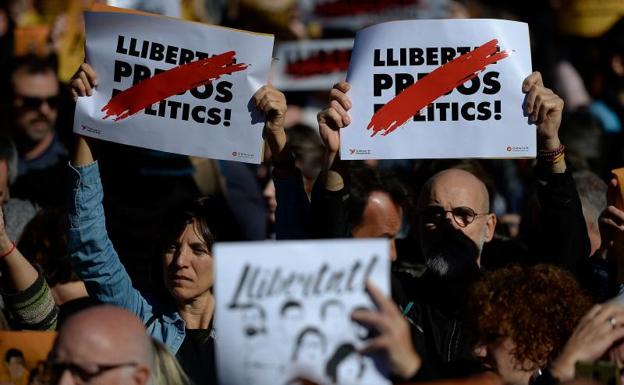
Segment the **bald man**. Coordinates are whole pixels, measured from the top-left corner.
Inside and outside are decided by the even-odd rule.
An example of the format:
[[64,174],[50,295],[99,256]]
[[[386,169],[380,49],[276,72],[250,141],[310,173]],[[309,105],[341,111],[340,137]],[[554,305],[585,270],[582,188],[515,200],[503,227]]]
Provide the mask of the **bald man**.
[[60,330],[50,356],[51,383],[66,385],[74,384],[139,385],[152,384],[151,376],[154,372],[155,354],[149,337],[142,322],[133,314],[123,309],[108,305],[104,305],[87,309],[72,316],[64,324]]
[[[485,184],[471,173],[457,169],[449,169],[434,175],[428,180],[418,198],[417,215],[409,220],[418,227],[420,250],[427,269],[411,269],[399,279],[393,274],[393,299],[410,322],[413,344],[423,363],[412,380],[431,380],[454,377],[466,377],[481,369],[473,359],[472,350],[474,343],[462,320],[470,285],[479,275],[484,246],[493,239],[496,225],[496,217],[489,206],[490,198]],[[542,208],[549,218],[548,223],[556,223],[548,234],[547,242],[541,242],[538,246],[554,256],[553,261],[574,264],[571,253],[578,252],[570,249],[572,244],[558,235],[564,231],[575,236],[574,218],[581,208],[574,189],[566,189],[568,177],[561,144],[558,135],[563,109],[563,100],[543,85],[541,75],[535,71],[520,86],[526,95],[523,112],[531,122],[536,123],[539,180],[543,192],[548,188],[549,194],[542,194],[540,201],[545,203]],[[350,198],[350,174],[346,162],[337,161],[340,148],[340,130],[352,123],[349,113],[352,103],[347,94],[351,86],[347,82],[339,82],[330,92],[330,105],[318,114],[319,131],[327,151],[325,171],[319,179],[324,195],[321,206],[334,202],[336,206],[346,206]],[[375,194],[367,203],[379,213],[382,209],[388,215],[396,212],[391,205],[381,205],[374,201]],[[323,211],[328,214],[328,223],[344,220],[345,215],[337,209]],[[361,229],[375,224],[362,216]],[[312,199],[313,213],[321,213],[323,208],[315,208],[314,194]],[[333,236],[359,236],[354,231]],[[384,313],[367,318],[386,319]]]
[[[421,243],[422,254],[428,269],[442,277],[455,278],[465,273],[472,266],[480,266],[480,258],[484,244],[492,240],[495,230],[497,220],[495,215],[490,212],[488,191],[484,183],[468,171],[457,169],[449,169],[437,173],[426,182],[418,200],[418,209],[419,215],[418,226]],[[455,246],[463,242],[468,253],[467,259],[461,254]]]

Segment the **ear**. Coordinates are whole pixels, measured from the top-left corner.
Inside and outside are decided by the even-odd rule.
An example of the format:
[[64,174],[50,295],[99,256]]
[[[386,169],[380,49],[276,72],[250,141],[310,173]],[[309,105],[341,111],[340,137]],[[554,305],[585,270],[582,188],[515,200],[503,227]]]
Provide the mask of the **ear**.
[[495,214],[491,213],[487,215],[486,223],[485,238],[484,240],[486,243],[491,241],[495,233],[496,223],[497,225],[497,218]]
[[[135,369],[133,376],[133,382],[138,385],[146,385],[150,383],[150,378],[151,374],[149,368],[143,365],[138,365]],[[155,383],[155,381],[152,382]]]
[[623,55],[619,54],[615,54],[611,59],[611,68],[614,73],[618,76],[620,77],[624,77],[624,59]]

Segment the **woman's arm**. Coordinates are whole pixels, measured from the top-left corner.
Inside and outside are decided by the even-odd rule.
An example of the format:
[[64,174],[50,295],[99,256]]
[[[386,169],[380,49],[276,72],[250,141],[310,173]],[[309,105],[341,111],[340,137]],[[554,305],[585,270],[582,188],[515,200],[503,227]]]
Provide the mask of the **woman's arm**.
[[[130,278],[108,236],[102,202],[103,198],[103,190],[100,178],[98,165],[94,158],[91,141],[83,137],[78,137],[71,159],[69,202],[68,212],[69,216],[68,248],[70,261],[75,272],[84,282],[90,295],[100,302],[113,304],[128,309],[146,321],[152,314],[151,306],[133,286]],[[97,77],[93,69],[86,62],[80,68],[71,81],[72,92],[75,98],[92,95],[92,87],[97,86]]]
[[54,330],[56,326],[58,311],[48,284],[31,263],[22,255],[6,232],[3,213],[0,209],[0,269],[2,273],[3,296],[11,313],[16,321],[15,327],[22,329],[37,330]]

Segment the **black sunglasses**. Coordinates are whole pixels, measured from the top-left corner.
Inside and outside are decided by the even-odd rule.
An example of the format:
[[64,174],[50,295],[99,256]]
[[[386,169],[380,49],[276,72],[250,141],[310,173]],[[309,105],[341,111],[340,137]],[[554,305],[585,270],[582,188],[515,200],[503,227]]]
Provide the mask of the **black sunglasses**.
[[128,366],[136,366],[139,364],[135,362],[128,362],[113,364],[89,364],[93,366],[88,369],[74,363],[64,362],[48,361],[46,364],[46,373],[50,384],[57,384],[60,380],[64,372],[68,370],[74,378],[79,378],[82,382],[87,383],[96,377],[107,371]]
[[51,97],[46,98],[42,98],[25,96],[19,96],[19,99],[21,99],[21,107],[26,109],[37,110],[41,107],[43,103],[47,103],[51,109],[56,109],[60,102],[60,96],[56,95]]
[[421,210],[420,213],[421,221],[426,224],[428,223],[437,224],[446,217],[446,213],[451,213],[452,216],[457,225],[463,228],[471,224],[478,216],[487,215],[490,213],[477,213],[469,207],[461,206],[446,210],[442,207],[437,205],[430,205]]

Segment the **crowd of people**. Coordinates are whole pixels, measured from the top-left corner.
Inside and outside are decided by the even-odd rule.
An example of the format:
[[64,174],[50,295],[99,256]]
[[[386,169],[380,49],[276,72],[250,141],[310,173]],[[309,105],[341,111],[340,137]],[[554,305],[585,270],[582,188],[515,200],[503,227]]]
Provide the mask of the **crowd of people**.
[[[603,360],[616,381],[624,367],[624,218],[623,187],[610,170],[624,166],[624,4],[599,2],[584,10],[577,0],[519,4],[482,0],[398,1],[396,6],[414,7],[416,16],[502,18],[529,22],[535,70],[518,87],[525,95],[523,113],[535,127],[537,159],[487,160],[468,159],[347,161],[340,159],[340,131],[350,129],[353,93],[345,80],[325,92],[282,92],[268,83],[256,92],[251,102],[264,116],[265,161],[260,165],[197,158],[99,141],[71,134],[75,100],[90,97],[98,84],[98,74],[83,58],[84,29],[81,13],[96,1],[7,0],[0,7],[0,81],[3,85],[0,107],[0,259],[2,306],[0,330],[59,330],[48,360],[26,372],[23,353],[14,349],[6,351],[0,382],[15,384],[99,383],[106,384],[217,384],[215,343],[227,343],[213,327],[214,293],[213,245],[222,242],[272,239],[387,238],[391,246],[391,297],[369,284],[368,291],[377,308],[354,310],[352,320],[373,330],[362,350],[346,344],[335,354],[384,354],[394,383],[470,378],[519,385],[549,385],[573,380],[583,374],[581,368]],[[311,1],[118,1],[111,4],[275,35],[278,41],[353,37],[356,29],[324,24],[311,16]],[[28,29],[41,28],[43,39],[30,45],[21,40]],[[336,382],[336,367],[327,367],[328,376]],[[359,6],[379,10],[372,1]]]

